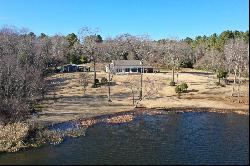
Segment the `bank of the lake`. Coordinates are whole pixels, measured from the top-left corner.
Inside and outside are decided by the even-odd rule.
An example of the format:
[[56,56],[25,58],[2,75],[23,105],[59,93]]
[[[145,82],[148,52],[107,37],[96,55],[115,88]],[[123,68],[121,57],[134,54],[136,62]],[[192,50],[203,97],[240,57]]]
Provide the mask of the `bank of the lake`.
[[182,107],[178,108],[135,108],[134,110],[105,115],[101,115],[89,118],[83,118],[72,120],[66,122],[49,124],[31,123],[21,122],[10,124],[5,125],[7,126],[1,126],[0,135],[0,152],[15,152],[21,149],[37,148],[46,143],[55,144],[62,143],[65,137],[76,137],[84,135],[87,129],[88,128],[98,123],[107,123],[116,124],[128,122],[132,121],[136,117],[140,115],[166,115],[170,113],[175,113],[175,114],[187,112],[212,112],[222,114],[238,114],[244,116],[249,116],[249,110],[224,109],[202,108],[185,108]]
[[103,115],[86,119],[80,119],[47,127],[48,130],[60,133],[63,131],[73,131],[77,132],[80,128],[84,129],[78,138],[69,138],[70,134],[64,134],[64,141],[57,145],[44,144],[38,148],[28,149],[14,153],[0,154],[0,163],[3,164],[249,164],[249,116],[228,111],[222,110],[215,112],[215,110],[193,109],[147,109],[140,108],[131,111],[109,115]]

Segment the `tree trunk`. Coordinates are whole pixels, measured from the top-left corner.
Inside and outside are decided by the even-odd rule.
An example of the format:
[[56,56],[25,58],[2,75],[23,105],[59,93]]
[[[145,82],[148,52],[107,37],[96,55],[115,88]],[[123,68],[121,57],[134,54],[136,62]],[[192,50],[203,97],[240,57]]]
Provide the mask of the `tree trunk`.
[[133,102],[133,107],[135,102],[134,99],[134,91],[132,90]]
[[83,93],[84,97],[86,93],[86,88],[85,86],[83,92],[84,90],[84,95]]
[[142,79],[143,75],[141,71],[141,79],[140,92],[140,100],[142,100],[142,87],[143,77]]
[[241,67],[239,70],[238,83],[238,103],[240,103],[240,93],[241,79]]
[[172,81],[174,82],[175,81],[174,77],[175,69],[173,66],[172,71]]
[[237,75],[236,72],[237,72],[235,68],[234,71],[234,80],[232,92],[232,97],[235,91],[236,79]]
[[109,66],[109,70],[108,83],[108,101],[111,102],[110,94],[111,92],[111,86],[110,88],[111,84],[110,86],[110,79],[111,81],[110,76],[110,63]]
[[178,84],[178,77],[179,73],[177,69],[177,78],[176,76],[177,80],[176,80]]
[[96,87],[96,63],[94,59],[94,87]]

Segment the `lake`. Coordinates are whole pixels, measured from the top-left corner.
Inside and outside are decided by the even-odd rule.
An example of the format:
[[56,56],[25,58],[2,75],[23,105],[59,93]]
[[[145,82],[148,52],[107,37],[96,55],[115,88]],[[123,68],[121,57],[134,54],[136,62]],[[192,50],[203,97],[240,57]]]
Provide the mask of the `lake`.
[[98,123],[88,128],[84,136],[76,138],[66,138],[64,142],[58,145],[45,145],[39,148],[26,150],[13,153],[0,154],[0,164],[93,164],[211,164],[249,164],[249,116],[230,113],[194,112],[186,112],[182,113],[170,113],[166,115],[137,115],[133,121],[126,123],[118,124]]

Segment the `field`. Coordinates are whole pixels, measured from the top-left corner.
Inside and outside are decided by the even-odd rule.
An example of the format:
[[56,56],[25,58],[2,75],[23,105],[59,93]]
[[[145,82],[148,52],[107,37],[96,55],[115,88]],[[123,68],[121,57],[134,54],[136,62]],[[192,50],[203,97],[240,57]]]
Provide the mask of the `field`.
[[[88,73],[89,81],[85,96],[81,83],[82,73],[62,73],[54,75],[48,78],[51,81],[57,84],[56,88],[48,93],[45,100],[41,103],[44,109],[35,117],[30,120],[43,123],[56,123],[84,117],[91,117],[99,115],[108,114],[131,110],[134,108],[133,103],[132,90],[134,90],[135,97],[137,106],[151,108],[159,108],[188,107],[188,108],[201,107],[230,110],[244,110],[248,112],[249,103],[248,98],[249,94],[248,83],[248,79],[240,88],[241,92],[240,103],[238,103],[237,97],[231,98],[233,83],[225,86],[226,87],[218,86],[214,83],[219,81],[214,74],[190,69],[185,69],[178,73],[178,84],[185,82],[188,84],[188,88],[187,92],[181,94],[179,99],[175,92],[175,86],[169,86],[172,76],[171,70],[159,73],[145,73],[143,76],[143,95],[144,97],[142,101],[138,101],[140,86],[140,75],[113,75],[111,89],[111,98],[112,102],[108,102],[108,86],[104,85],[97,88],[92,88],[93,71]],[[108,74],[102,71],[97,71],[97,77],[99,80],[103,77],[108,78]]]

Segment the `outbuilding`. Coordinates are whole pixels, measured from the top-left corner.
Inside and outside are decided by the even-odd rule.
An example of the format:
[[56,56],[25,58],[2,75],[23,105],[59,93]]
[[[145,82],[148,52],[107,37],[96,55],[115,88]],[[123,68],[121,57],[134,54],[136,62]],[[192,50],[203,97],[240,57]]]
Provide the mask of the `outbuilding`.
[[78,68],[77,65],[73,64],[67,64],[69,65],[65,65],[63,69],[63,72],[77,72]]

